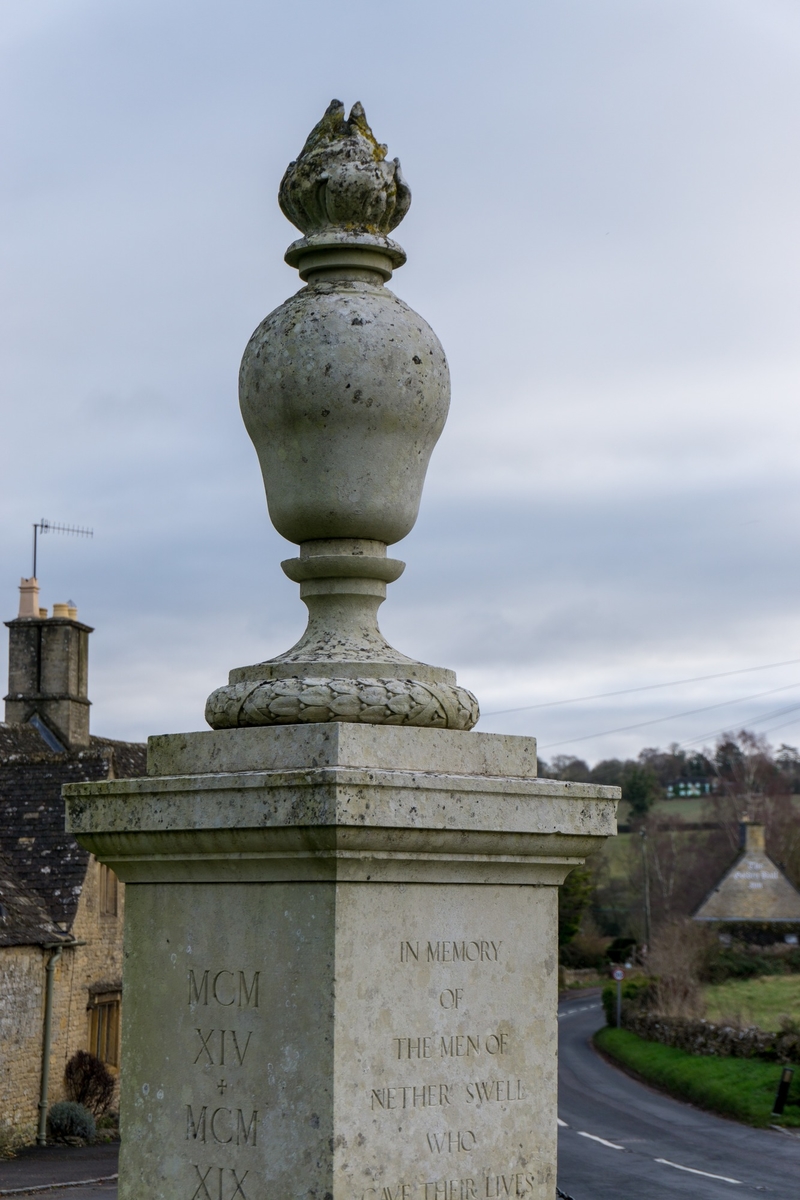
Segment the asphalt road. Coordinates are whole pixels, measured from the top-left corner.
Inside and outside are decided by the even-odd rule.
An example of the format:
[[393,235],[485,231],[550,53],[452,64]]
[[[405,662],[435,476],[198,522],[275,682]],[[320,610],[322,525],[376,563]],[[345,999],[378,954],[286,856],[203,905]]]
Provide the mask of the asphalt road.
[[669,1200],[681,1197],[727,1200],[757,1192],[776,1200],[800,1200],[800,1139],[778,1131],[753,1129],[706,1113],[659,1094],[608,1064],[589,1045],[590,1036],[605,1022],[598,997],[574,997],[559,1006],[559,1144],[558,1183],[563,1192],[574,1200]]
[[[107,1179],[117,1173],[119,1147],[117,1143],[84,1147],[74,1147],[55,1145],[44,1147],[32,1146],[20,1151],[13,1159],[0,1160],[0,1195],[25,1188],[48,1188],[61,1183],[97,1179]],[[116,1179],[105,1183],[71,1188],[55,1188],[35,1193],[32,1200],[47,1200],[115,1200],[117,1193]],[[16,1200],[26,1200],[24,1194]]]

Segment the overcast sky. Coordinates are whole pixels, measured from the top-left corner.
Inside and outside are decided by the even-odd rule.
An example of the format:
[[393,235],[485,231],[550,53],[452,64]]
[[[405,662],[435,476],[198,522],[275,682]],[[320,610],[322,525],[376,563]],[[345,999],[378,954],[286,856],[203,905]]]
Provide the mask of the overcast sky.
[[[230,0],[4,0],[0,13],[3,102],[0,591],[4,618],[16,615],[19,577],[30,573],[30,524],[41,517],[94,527],[93,540],[45,536],[38,561],[43,605],[72,598],[92,626],[90,677],[94,732],[124,738],[203,727],[203,701],[232,668],[283,652],[302,632],[305,611],[278,562],[293,552],[269,525],[257,461],[237,411],[238,360],[254,326],[300,285],[282,254],[296,235],[275,202],[281,174],[332,97],[363,102],[375,133],[401,161],[415,199],[396,236],[410,257],[390,286],[433,324],[450,359],[454,392],[449,422],[432,460],[417,529],[393,551],[409,563],[381,611],[383,633],[404,653],[455,669],[488,713],[800,659],[800,223],[800,7],[795,0],[410,0],[403,3]],[[576,752],[591,761],[673,741],[694,744],[742,724],[796,744],[800,739],[800,663],[725,678],[562,706],[483,716],[480,729],[538,735],[542,756]]]

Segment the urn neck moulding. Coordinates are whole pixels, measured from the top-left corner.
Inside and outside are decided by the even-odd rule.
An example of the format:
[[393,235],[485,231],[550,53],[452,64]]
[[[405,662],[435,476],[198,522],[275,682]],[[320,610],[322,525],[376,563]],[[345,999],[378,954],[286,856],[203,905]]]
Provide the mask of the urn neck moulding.
[[240,406],[262,469],[270,517],[279,534],[299,545],[299,555],[281,564],[310,611],[307,629],[295,647],[273,660],[231,671],[229,683],[209,697],[205,715],[212,728],[314,721],[354,721],[470,729],[478,719],[477,700],[457,683],[453,672],[414,661],[389,646],[378,629],[377,610],[405,563],[387,556],[387,547],[405,537],[415,525],[430,455],[444,427],[450,400],[449,370],[443,348],[430,326],[384,285],[407,256],[388,235],[407,213],[411,198],[397,159],[386,160],[386,147],[376,142],[359,103],[346,119],[342,104],[334,100],[281,181],[279,200],[283,212],[303,234],[284,255],[307,285],[263,320],[245,349],[240,372]]

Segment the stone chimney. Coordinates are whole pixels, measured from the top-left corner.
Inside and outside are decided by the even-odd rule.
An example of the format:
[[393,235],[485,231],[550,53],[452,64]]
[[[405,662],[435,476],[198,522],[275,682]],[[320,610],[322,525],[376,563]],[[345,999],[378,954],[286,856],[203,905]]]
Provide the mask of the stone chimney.
[[765,852],[765,830],[763,825],[754,823],[747,818],[743,818],[740,827],[740,837],[741,845],[746,852]]
[[46,609],[40,609],[38,601],[39,584],[35,578],[22,578],[20,586],[20,608],[18,618],[5,623],[9,629],[9,677],[8,694],[5,698],[5,719],[8,724],[41,723],[67,748],[81,748],[89,745],[88,638],[93,629],[77,620],[77,610],[72,603],[54,605],[52,617],[48,618]]

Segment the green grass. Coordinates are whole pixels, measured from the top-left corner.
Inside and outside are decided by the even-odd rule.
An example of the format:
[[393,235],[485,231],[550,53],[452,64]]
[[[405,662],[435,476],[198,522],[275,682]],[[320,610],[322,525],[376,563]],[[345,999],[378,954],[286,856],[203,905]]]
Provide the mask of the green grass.
[[747,980],[734,980],[704,988],[706,1018],[711,1021],[745,1025],[754,1024],[767,1031],[777,1031],[780,1027],[780,1018],[785,1015],[800,1021],[800,974],[781,976],[762,976]]
[[[637,870],[640,861],[641,847],[638,835],[623,833],[608,840],[601,851],[607,862],[610,878],[616,880],[629,880],[632,867]],[[698,798],[659,802],[652,810],[658,818],[665,821],[680,818],[688,822],[703,821],[702,801]],[[617,818],[619,824],[627,824],[629,820],[629,806],[622,802],[619,807]],[[689,832],[685,836],[695,838],[699,835],[695,832]]]
[[[659,819],[666,822],[677,819],[689,822],[700,822],[708,818],[705,803],[705,798],[696,797],[657,801],[651,809],[651,815],[655,814]],[[627,824],[630,820],[630,806],[624,801],[620,801],[617,817],[620,824]]]
[[707,818],[707,797],[689,797],[660,801],[654,805],[652,811],[661,819],[666,821],[679,818],[688,822],[701,822]]
[[754,1126],[765,1126],[774,1123],[800,1127],[800,1069],[796,1071],[789,1097],[799,1104],[787,1105],[782,1119],[772,1118],[771,1111],[782,1069],[780,1065],[759,1060],[690,1055],[678,1049],[647,1041],[628,1031],[605,1027],[593,1036],[597,1047],[648,1082],[660,1087],[674,1096],[703,1108]]
[[[710,821],[715,819],[713,813],[708,804],[709,797],[686,797],[684,798],[659,800],[652,807],[650,814],[665,822],[679,818],[684,821],[691,823]],[[630,818],[630,807],[623,801],[619,804],[618,819],[619,823],[628,823]],[[792,796],[792,802],[796,812],[800,813],[800,797]]]

